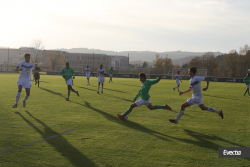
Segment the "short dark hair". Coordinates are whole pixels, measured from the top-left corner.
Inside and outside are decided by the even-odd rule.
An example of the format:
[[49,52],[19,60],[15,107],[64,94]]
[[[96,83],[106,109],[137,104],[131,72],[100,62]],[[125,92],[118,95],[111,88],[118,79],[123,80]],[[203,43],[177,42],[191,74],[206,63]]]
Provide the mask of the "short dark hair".
[[139,73],[139,77],[142,78],[146,79],[146,74],[144,72],[140,72],[142,73]]
[[66,65],[70,63],[68,62],[66,62]]
[[177,71],[177,73],[180,73],[180,71]]
[[102,65],[101,63],[100,65]]
[[190,69],[190,72],[193,72],[194,74],[195,75],[197,71],[198,70],[194,67],[190,67],[189,71]]
[[30,56],[30,55],[31,54],[27,53],[24,55],[25,57]]

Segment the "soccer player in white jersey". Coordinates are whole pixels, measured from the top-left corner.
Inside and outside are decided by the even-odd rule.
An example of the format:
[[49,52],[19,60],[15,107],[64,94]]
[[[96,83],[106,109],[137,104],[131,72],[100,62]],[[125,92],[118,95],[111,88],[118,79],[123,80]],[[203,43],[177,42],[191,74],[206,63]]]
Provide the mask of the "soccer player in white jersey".
[[179,92],[180,81],[179,83],[180,80],[182,82],[180,78],[180,71],[177,71],[177,75],[176,73],[175,78],[177,86],[173,88],[174,92],[176,87],[177,88]]
[[97,92],[99,95],[100,83],[102,83],[102,88],[101,93],[103,93],[103,85],[105,80],[104,75],[105,77],[106,73],[105,69],[101,68],[104,66],[101,64],[100,65],[100,69],[98,69],[98,76],[97,74],[98,78],[98,91]]
[[90,75],[91,72],[92,74],[91,67],[90,69],[88,64],[86,69],[85,67],[84,73],[86,73],[87,83],[87,85],[90,85],[89,81]]
[[26,92],[25,99],[24,97],[23,103],[23,107],[27,106],[26,105],[26,100],[29,98],[31,86],[31,75],[32,71],[35,72],[35,69],[33,63],[30,62],[30,54],[26,53],[25,56],[25,61],[19,63],[15,70],[17,71],[21,71],[20,74],[17,84],[18,88],[18,91],[16,97],[16,101],[15,105],[12,106],[12,108],[17,108],[18,102],[19,101],[22,89],[23,88]]
[[214,112],[220,115],[223,120],[223,115],[222,110],[218,110],[211,107],[205,107],[202,100],[201,85],[200,81],[206,81],[207,85],[206,88],[203,88],[203,91],[205,91],[208,89],[209,83],[209,79],[205,77],[195,76],[197,70],[195,67],[191,67],[189,70],[189,74],[191,78],[189,82],[190,82],[190,89],[184,92],[179,92],[179,96],[180,95],[193,91],[193,97],[187,100],[187,102],[186,102],[181,105],[181,109],[179,113],[176,118],[177,119],[169,119],[170,122],[173,123],[177,124],[182,115],[183,115],[185,108],[190,106],[197,105],[203,110],[208,110],[206,111]]

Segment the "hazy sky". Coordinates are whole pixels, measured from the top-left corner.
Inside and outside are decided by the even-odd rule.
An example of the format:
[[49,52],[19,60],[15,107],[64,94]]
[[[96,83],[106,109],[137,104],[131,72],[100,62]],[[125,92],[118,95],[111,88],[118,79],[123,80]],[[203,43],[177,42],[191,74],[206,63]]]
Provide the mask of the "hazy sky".
[[7,0],[1,2],[1,8],[0,13],[1,19],[0,26],[0,46],[9,47],[13,47],[30,46],[32,40],[37,39],[41,39],[45,45],[45,49],[66,48],[75,48],[80,47],[119,51],[159,51],[157,52],[182,50],[183,51],[215,51],[228,52],[233,49],[238,49],[246,44],[250,44],[250,0],[144,0],[59,0]]

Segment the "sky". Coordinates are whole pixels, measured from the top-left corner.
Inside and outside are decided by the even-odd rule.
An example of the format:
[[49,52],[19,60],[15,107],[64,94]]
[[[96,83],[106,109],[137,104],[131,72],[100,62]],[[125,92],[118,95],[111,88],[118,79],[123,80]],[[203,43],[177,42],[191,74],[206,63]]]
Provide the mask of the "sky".
[[39,0],[8,0],[1,2],[0,43],[0,47],[7,47],[16,48],[30,46],[33,40],[41,40],[46,49],[71,48],[91,48],[104,50],[121,51],[153,51],[160,52],[181,50],[181,51],[204,52],[210,51],[214,52],[218,51],[226,53],[234,49],[238,50],[246,44],[250,45],[250,0],[69,0]]

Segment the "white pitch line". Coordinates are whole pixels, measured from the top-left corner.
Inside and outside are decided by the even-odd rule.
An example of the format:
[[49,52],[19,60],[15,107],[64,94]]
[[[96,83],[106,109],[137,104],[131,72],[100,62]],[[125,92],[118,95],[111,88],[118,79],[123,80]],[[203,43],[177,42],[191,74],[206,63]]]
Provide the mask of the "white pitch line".
[[[61,133],[45,138],[41,140],[30,143],[26,145],[21,146],[7,151],[0,153],[0,156],[8,153],[13,152],[20,149],[36,144],[50,139],[55,138],[62,135],[75,131],[75,129],[71,129],[65,132]],[[52,128],[54,127],[41,126],[34,126],[36,127],[43,127],[48,128]],[[21,126],[33,126],[35,125],[19,125]],[[18,125],[20,124],[6,124],[8,125]],[[67,129],[65,128],[58,128],[61,129]],[[0,123],[0,124],[4,124],[6,123]]]

